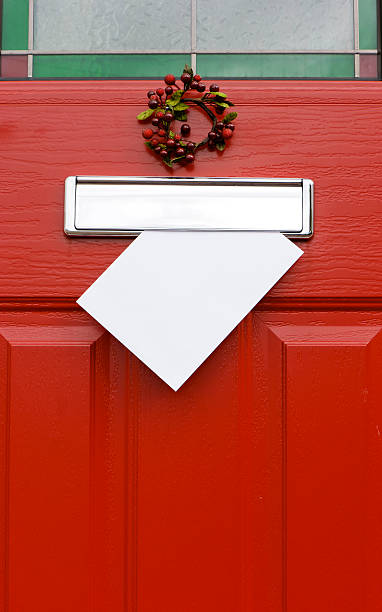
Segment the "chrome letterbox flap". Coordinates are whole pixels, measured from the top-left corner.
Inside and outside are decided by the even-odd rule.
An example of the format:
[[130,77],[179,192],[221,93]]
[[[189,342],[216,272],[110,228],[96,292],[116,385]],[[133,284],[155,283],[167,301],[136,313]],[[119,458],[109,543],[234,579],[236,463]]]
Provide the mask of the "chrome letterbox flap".
[[279,231],[289,237],[305,239],[313,235],[313,182],[308,179],[215,178],[145,177],[121,177],[71,176],[65,180],[65,233],[72,236],[118,236],[133,237],[146,230],[223,231]]

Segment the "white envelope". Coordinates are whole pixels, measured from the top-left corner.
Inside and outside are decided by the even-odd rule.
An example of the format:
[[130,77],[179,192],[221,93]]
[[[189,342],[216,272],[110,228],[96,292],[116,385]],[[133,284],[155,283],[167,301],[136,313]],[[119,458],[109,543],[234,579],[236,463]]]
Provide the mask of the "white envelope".
[[121,254],[78,300],[79,305],[83,308],[170,386],[176,391],[192,374],[234,328],[296,261],[304,252],[280,233],[274,232],[145,231]]

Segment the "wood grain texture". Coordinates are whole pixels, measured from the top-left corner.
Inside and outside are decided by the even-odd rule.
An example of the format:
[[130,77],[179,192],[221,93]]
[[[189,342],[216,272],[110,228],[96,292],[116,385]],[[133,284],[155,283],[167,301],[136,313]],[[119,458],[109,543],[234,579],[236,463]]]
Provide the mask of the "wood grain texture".
[[[305,255],[270,294],[275,297],[367,297],[380,296],[382,289],[382,245],[379,239],[381,216],[382,174],[381,154],[382,130],[381,83],[327,83],[227,82],[223,86],[238,103],[239,117],[234,139],[224,154],[202,152],[194,169],[179,169],[177,175],[226,176],[303,176],[314,180],[316,189],[315,237],[302,245]],[[94,83],[88,82],[1,83],[0,98],[3,115],[0,131],[0,167],[2,240],[0,247],[0,291],[2,296],[79,296],[130,242],[123,239],[76,239],[64,237],[63,216],[64,178],[71,174],[138,175],[165,175],[169,173],[144,147],[135,116],[145,103],[145,91],[152,83],[127,81]],[[195,133],[204,131],[205,127],[196,116],[193,123]]]

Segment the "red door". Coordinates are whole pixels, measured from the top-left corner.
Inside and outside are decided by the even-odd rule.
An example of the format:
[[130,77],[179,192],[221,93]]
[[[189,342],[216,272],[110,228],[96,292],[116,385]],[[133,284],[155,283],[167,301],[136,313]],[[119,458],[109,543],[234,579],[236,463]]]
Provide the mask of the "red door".
[[76,305],[75,300],[129,243],[124,239],[67,238],[63,232],[64,179],[70,175],[152,175],[168,173],[144,148],[135,116],[141,109],[147,87],[143,82],[3,82],[0,91],[1,203],[0,282],[1,486],[2,609],[7,612],[378,612],[382,611],[382,405],[382,250],[381,217],[382,175],[382,115],[380,83],[227,82],[224,87],[240,103],[235,141],[222,155],[201,152],[195,170],[181,169],[178,175],[286,177],[313,178],[316,190],[315,236],[302,246],[306,254],[176,394]]

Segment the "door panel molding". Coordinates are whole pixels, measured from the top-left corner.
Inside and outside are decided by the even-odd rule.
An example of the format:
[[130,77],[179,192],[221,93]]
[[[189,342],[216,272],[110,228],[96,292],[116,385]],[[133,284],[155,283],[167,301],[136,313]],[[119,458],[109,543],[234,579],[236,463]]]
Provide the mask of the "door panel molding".
[[382,502],[381,472],[382,458],[380,451],[382,414],[381,409],[382,321],[373,325],[348,321],[342,325],[296,324],[286,315],[283,324],[269,327],[282,344],[283,380],[284,457],[285,549],[285,607],[298,610],[303,609],[309,600],[309,610],[376,610],[380,604],[380,590],[378,586],[378,569],[382,562],[382,527],[378,510]]
[[41,610],[52,610],[52,601],[60,600],[57,610],[75,609],[96,610],[100,602],[107,602],[114,610],[123,612],[126,568],[124,515],[126,502],[125,485],[125,453],[126,431],[124,407],[125,397],[125,352],[117,341],[96,325],[64,325],[53,312],[54,325],[41,324],[25,325],[25,315],[18,313],[19,325],[0,325],[1,396],[3,400],[1,414],[1,472],[3,499],[1,514],[1,558],[5,590],[3,594],[4,608],[10,611],[28,608],[31,602],[38,602]]
[[[339,297],[276,297],[266,296],[255,307],[254,312],[259,311],[336,311],[382,311],[382,297],[359,297],[355,298]],[[38,312],[47,311],[76,311],[79,313],[84,311],[76,303],[77,297],[46,297],[34,296],[28,297],[18,296],[4,297],[0,296],[0,312],[34,311]]]

